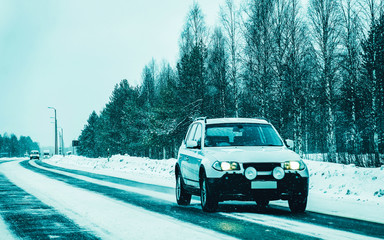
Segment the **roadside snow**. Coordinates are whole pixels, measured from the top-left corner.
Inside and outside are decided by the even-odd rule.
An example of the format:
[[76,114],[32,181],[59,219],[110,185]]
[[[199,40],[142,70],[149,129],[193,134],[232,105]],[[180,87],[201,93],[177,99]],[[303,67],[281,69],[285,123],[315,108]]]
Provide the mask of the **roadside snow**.
[[88,158],[80,156],[75,156],[73,155],[64,157],[56,155],[49,159],[44,159],[44,162],[49,164],[71,169],[76,169],[85,171],[128,179],[141,182],[173,187],[175,186],[174,175],[174,166],[177,159],[155,160],[147,158],[133,157],[126,155],[118,155],[112,156],[109,160],[106,158]]
[[311,161],[306,161],[310,170],[310,186],[312,191],[337,199],[346,199],[361,202],[370,202],[377,203],[377,205],[384,204],[384,167],[380,168],[361,168],[354,165],[348,165]]
[[[362,168],[351,165],[346,165],[306,160],[310,173],[310,189],[309,200],[307,210],[317,212],[371,221],[384,223],[384,204],[384,167],[378,168]],[[89,158],[78,156],[57,156],[43,160],[50,164],[72,169],[77,169],[102,174],[114,176],[142,182],[174,187],[175,184],[174,179],[174,169],[175,159],[158,160],[154,160],[146,158],[133,157],[126,155],[114,155],[110,159],[104,158]],[[287,206],[286,201],[275,201],[274,203],[280,205]]]

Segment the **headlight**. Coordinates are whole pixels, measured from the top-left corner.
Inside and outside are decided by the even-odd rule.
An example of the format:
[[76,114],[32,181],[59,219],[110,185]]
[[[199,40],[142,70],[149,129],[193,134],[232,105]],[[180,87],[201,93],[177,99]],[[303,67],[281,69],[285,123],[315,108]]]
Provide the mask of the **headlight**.
[[222,171],[227,171],[240,170],[240,167],[238,163],[236,162],[230,162],[226,161],[222,162],[216,161],[212,166],[215,170]]
[[284,169],[289,170],[303,170],[305,167],[305,165],[303,161],[286,161],[284,164]]

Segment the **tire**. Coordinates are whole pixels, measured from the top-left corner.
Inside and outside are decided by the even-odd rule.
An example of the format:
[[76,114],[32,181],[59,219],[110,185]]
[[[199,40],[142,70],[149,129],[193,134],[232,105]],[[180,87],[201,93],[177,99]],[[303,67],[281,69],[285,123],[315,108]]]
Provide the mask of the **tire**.
[[257,207],[260,209],[266,209],[269,204],[269,200],[257,200],[256,203],[257,203]]
[[178,205],[182,205],[185,206],[190,204],[191,200],[191,194],[187,193],[184,187],[184,183],[182,177],[180,173],[178,173],[176,177],[176,187],[175,191],[176,195],[176,200]]
[[306,207],[307,203],[307,196],[297,196],[297,197],[289,199],[288,201],[289,207],[292,213],[301,213],[305,212]]
[[212,190],[208,184],[207,181],[205,174],[203,174],[200,180],[200,194],[202,210],[205,212],[214,212],[217,210],[218,206],[218,202],[217,198],[214,194]]

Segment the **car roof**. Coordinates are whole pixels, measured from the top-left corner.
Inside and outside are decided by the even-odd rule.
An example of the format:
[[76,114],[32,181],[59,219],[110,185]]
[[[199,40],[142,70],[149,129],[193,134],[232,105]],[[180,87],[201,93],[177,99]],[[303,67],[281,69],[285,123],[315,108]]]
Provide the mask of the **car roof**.
[[[232,123],[253,123],[264,124],[268,124],[270,123],[266,120],[261,118],[216,118],[214,119],[206,119],[206,124],[213,124]],[[200,120],[203,121],[205,120]]]

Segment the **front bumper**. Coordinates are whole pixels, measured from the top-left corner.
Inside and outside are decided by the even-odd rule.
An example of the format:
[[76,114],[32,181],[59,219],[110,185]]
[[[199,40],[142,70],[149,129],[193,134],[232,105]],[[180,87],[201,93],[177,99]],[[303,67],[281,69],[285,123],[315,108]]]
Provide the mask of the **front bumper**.
[[[245,178],[244,174],[232,174],[226,173],[222,178],[207,178],[210,190],[218,197],[219,201],[232,200],[254,201],[255,200],[280,200],[278,199],[287,200],[299,196],[308,196],[308,177],[303,177],[297,173],[286,173],[284,178],[280,180],[276,180],[271,176],[259,176],[255,179],[251,181]],[[252,189],[251,185],[253,181],[258,182],[264,182],[268,181],[277,183],[277,188],[273,189]]]

